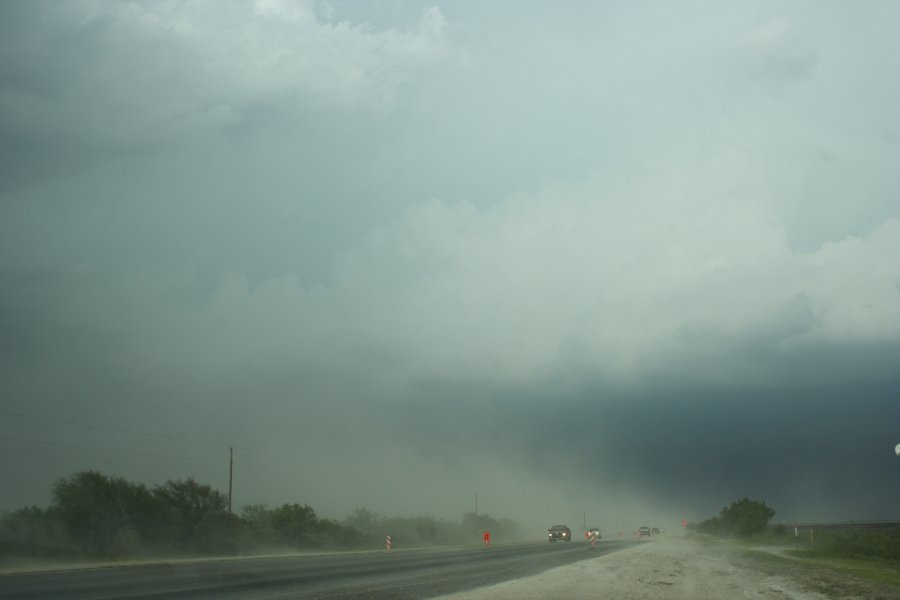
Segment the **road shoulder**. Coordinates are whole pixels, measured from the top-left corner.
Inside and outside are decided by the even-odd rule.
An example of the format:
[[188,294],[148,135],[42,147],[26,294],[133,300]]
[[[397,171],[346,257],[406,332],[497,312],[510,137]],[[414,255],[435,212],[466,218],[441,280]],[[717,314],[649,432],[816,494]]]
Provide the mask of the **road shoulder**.
[[537,575],[464,592],[443,596],[443,600],[524,600],[554,597],[578,600],[601,596],[629,600],[656,598],[669,598],[679,600],[718,600],[722,598],[745,597],[766,600],[819,600],[848,597],[827,595],[809,580],[790,570],[783,571],[755,563],[754,558],[731,546],[706,543],[682,537],[661,536],[629,548],[577,563],[549,570]]

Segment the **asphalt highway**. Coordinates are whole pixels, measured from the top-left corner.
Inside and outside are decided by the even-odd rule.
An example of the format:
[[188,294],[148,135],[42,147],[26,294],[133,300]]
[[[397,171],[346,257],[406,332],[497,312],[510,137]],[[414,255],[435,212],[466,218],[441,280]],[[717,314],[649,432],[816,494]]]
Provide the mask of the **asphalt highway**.
[[295,598],[329,600],[364,598],[374,600],[426,598],[536,574],[547,569],[595,557],[627,547],[636,542],[602,541],[593,549],[586,542],[513,544],[488,547],[396,550],[392,552],[366,552],[167,563],[0,575],[0,599],[27,599],[96,600],[120,598],[237,599],[269,600]]

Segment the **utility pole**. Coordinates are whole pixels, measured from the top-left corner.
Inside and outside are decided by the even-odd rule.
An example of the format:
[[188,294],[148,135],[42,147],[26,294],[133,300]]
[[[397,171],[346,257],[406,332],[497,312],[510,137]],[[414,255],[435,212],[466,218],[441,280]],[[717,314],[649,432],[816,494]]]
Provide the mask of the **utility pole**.
[[232,500],[233,478],[233,447],[229,447],[229,474],[228,497],[228,510],[229,514],[232,514]]
[[476,492],[475,497],[475,514],[478,515],[478,496]]

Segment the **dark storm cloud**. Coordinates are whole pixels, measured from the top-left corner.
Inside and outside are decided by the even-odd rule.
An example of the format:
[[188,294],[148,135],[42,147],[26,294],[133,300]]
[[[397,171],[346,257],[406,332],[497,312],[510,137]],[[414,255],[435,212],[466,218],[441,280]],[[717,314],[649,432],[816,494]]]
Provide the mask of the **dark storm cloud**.
[[[155,445],[154,440],[8,416],[1,422],[11,506],[45,500],[52,479],[89,466],[150,481],[194,474],[222,485],[221,447],[240,446],[238,502],[310,501],[323,515],[339,517],[359,504],[383,512],[461,513],[477,491],[490,512],[536,522],[596,504],[619,507],[621,525],[649,510],[701,519],[737,495],[759,495],[795,518],[867,516],[892,510],[890,425],[896,421],[900,230],[895,173],[899,150],[889,134],[900,97],[890,5],[869,13],[837,3],[811,12],[801,5],[763,4],[716,14],[692,4],[600,5],[567,11],[526,4],[385,5],[381,9],[270,0],[253,3],[4,3],[0,9],[0,356],[0,392],[7,411],[215,441],[223,446]],[[144,460],[113,452],[131,447],[149,455]],[[812,508],[813,498],[825,489],[841,490]],[[282,463],[250,455],[247,447],[276,456]],[[40,441],[70,443],[64,455]],[[151,457],[169,451],[197,462]]]
[[[424,383],[417,399],[397,409],[397,417],[412,446],[426,448],[444,460],[474,449],[512,464],[526,464],[562,486],[576,479],[589,481],[600,490],[623,486],[659,501],[671,514],[681,510],[691,519],[712,515],[734,498],[749,496],[767,500],[786,520],[825,519],[841,514],[858,519],[863,515],[892,515],[900,484],[895,477],[896,461],[890,451],[900,413],[896,400],[900,387],[894,366],[900,358],[898,344],[853,346],[839,344],[769,360],[783,363],[776,368],[790,375],[777,385],[741,386],[697,386],[694,382],[659,379],[623,389],[598,380],[573,389],[570,376],[514,388],[477,385]],[[746,360],[746,356],[731,353],[723,360]],[[705,364],[708,369],[721,368],[721,361]]]

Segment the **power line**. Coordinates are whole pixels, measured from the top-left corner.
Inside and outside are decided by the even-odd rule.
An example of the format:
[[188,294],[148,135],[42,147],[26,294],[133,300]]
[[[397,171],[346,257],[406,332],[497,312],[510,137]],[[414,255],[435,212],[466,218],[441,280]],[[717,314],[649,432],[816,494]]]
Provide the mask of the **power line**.
[[[129,434],[153,438],[211,445],[219,447],[229,447],[227,443],[119,428],[40,416],[4,410],[0,410],[0,415],[9,416],[90,429]],[[390,486],[381,481],[374,481],[370,475],[363,475],[341,470],[321,468],[299,463],[243,446],[233,446],[233,448],[252,453],[263,458],[279,462],[295,468],[322,474],[331,478],[359,480],[366,479],[368,485],[382,488]],[[132,451],[124,451],[37,440],[31,440],[0,435],[3,438],[43,444],[112,452],[142,456],[153,456],[171,458],[182,458],[190,460],[202,460],[216,462],[228,462],[220,459],[205,459],[190,457],[182,457]],[[286,476],[282,473],[267,471],[280,476]],[[345,491],[350,491],[336,486],[330,486]],[[241,463],[245,466],[251,466],[246,463]]]
[[[305,484],[296,478],[296,476],[264,468],[238,461],[234,461],[235,465],[248,468],[252,471],[260,472],[278,476],[285,482],[290,482],[302,488]],[[318,481],[310,487],[326,487],[350,493],[356,492],[348,488]]]
[[222,463],[227,461],[220,459],[205,458],[179,455],[172,455],[133,451],[108,448],[103,448],[73,444],[40,440],[10,436],[0,434],[0,439],[5,439],[23,442],[47,445],[61,447],[84,449],[88,450],[140,456],[147,456],[161,458],[184,460],[194,460],[198,461]]
[[[4,410],[0,410],[0,414],[10,416],[29,419],[44,422],[54,423],[91,429],[123,433],[148,437],[171,440],[205,444],[224,447],[229,447],[227,443],[206,440],[139,431],[107,426],[97,425],[74,421],[40,416]],[[290,466],[297,468],[333,476],[337,473],[333,470],[324,469],[298,463],[282,458],[267,454],[257,450],[243,446],[234,446],[234,448],[246,451],[267,459],[281,462]],[[351,473],[344,473],[350,477],[357,478],[361,476]]]
[[310,466],[294,462],[258,451],[253,449],[241,446],[235,446],[235,448],[249,452],[250,452],[264,458],[281,462],[287,465],[302,469],[318,472],[320,473],[333,475],[334,471]]
[[250,448],[239,446],[235,446],[236,449],[240,449],[270,460],[278,461],[286,465],[301,469],[320,473],[331,477],[346,478],[357,481],[361,479],[366,479],[369,483],[379,487],[392,487],[380,479],[377,483],[373,482],[371,475],[363,475],[350,472],[346,470],[338,469],[325,469],[311,466],[295,462],[258,451]]
[[155,433],[151,433],[112,427],[88,424],[67,420],[56,419],[2,410],[0,410],[0,414],[10,416],[23,418],[46,422],[76,426],[89,429],[101,430],[171,440],[211,445],[228,447],[228,444],[220,442],[181,437]]
[[[305,484],[293,475],[271,470],[247,463],[232,460],[205,458],[192,456],[174,455],[106,448],[19,437],[0,434],[0,439],[58,447],[70,448],[118,454],[179,460],[188,460],[218,463],[232,463],[252,471],[277,476],[281,482],[289,484],[293,487],[304,488]],[[315,487],[324,487],[349,493],[356,492],[350,488],[319,481],[315,483]]]

